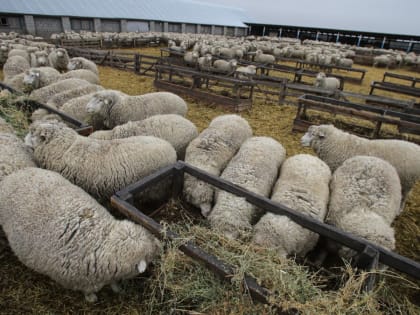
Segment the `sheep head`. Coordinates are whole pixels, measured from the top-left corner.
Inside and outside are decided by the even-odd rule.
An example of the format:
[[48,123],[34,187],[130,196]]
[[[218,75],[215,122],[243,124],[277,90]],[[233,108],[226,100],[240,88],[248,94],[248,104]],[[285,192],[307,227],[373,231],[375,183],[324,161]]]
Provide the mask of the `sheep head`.
[[31,148],[36,149],[39,145],[49,141],[53,138],[57,131],[66,128],[72,130],[63,123],[55,120],[50,120],[48,121],[43,121],[37,122],[32,124],[29,129],[29,133],[25,137],[25,144]]
[[118,91],[110,90],[106,90],[95,93],[86,106],[86,110],[89,114],[90,113],[108,112],[114,105],[120,101],[121,95]]
[[327,136],[330,131],[336,128],[332,125],[321,125],[317,126],[310,126],[307,131],[301,139],[301,145],[305,147],[316,147],[320,146],[318,144],[324,140]]
[[36,61],[38,66],[48,66],[48,53],[45,51],[38,51],[36,52],[35,53]]
[[26,71],[24,77],[23,82],[26,88],[31,89],[38,89],[40,86],[40,71],[37,69],[30,69]]

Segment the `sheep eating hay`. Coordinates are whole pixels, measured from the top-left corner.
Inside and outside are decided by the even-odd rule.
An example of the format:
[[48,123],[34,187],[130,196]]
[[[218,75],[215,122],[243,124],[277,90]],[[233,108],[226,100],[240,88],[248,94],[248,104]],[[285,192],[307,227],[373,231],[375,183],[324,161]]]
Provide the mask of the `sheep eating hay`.
[[84,69],[92,71],[92,72],[98,76],[99,74],[97,67],[95,63],[85,58],[81,57],[74,57],[69,60],[69,61],[67,65],[67,69],[71,71],[71,70]]
[[140,136],[123,139],[107,140],[98,140],[81,136],[75,131],[64,124],[54,121],[34,123],[30,128],[30,133],[26,136],[25,140],[28,145],[34,148],[34,155],[41,167],[59,172],[65,177],[94,196],[101,198],[109,198],[113,193],[166,166],[176,161],[176,152],[168,142],[155,137]]
[[402,189],[402,209],[410,191],[415,183],[420,177],[420,146],[406,141],[398,140],[368,140],[348,133],[336,128],[332,125],[321,125],[317,126],[310,126],[306,134],[302,137],[301,142],[303,146],[308,146],[312,147],[320,158],[327,163],[333,172],[347,159],[357,155],[375,156],[384,159],[394,166],[398,173],[400,178]]
[[[329,197],[329,184],[331,176],[331,172],[328,166],[318,158],[307,154],[300,154],[288,158],[283,164],[281,169],[280,176],[273,190],[271,200],[278,202],[294,210],[309,216],[323,222],[327,213],[327,208]],[[293,254],[300,256],[304,256],[316,245],[318,238],[317,234],[301,226],[285,216],[268,213],[267,212],[254,227],[254,231],[253,242],[261,246],[275,248],[279,256],[285,256]]]
[[[244,142],[237,153],[228,164],[222,173],[220,177],[252,192],[268,197],[270,193],[277,176],[280,165],[285,160],[286,152],[282,145],[272,138],[266,137],[251,137]],[[237,238],[241,235],[251,231],[251,222],[256,211],[256,207],[245,200],[245,198],[234,195],[225,191],[216,190],[215,199],[215,204],[208,217],[209,221],[213,228],[221,232],[226,236],[233,239]]]
[[142,227],[130,221],[114,219],[111,214],[84,191],[54,172],[37,168],[26,168],[7,176],[0,184],[0,223],[6,235],[12,250],[23,264],[32,269],[47,276],[67,288],[84,292],[87,300],[93,303],[97,299],[95,293],[109,283],[117,290],[116,281],[133,277],[143,272],[159,251],[159,243],[149,232]]
[[86,108],[87,112],[92,114],[93,117],[100,117],[106,127],[111,128],[131,121],[142,120],[151,116],[159,114],[177,114],[185,117],[188,108],[184,100],[176,94],[168,92],[157,92],[134,96],[123,96],[120,92],[112,90],[105,90],[95,94],[91,101],[87,104]]
[[[185,162],[210,173],[217,176],[221,173],[230,160],[235,154],[245,140],[252,136],[252,130],[246,120],[237,115],[223,115],[217,117],[211,121],[208,128],[201,132],[199,136],[188,145],[185,156]],[[214,187],[185,173],[184,188],[184,195],[186,200],[195,206],[200,208],[203,215],[207,216],[212,206]]]

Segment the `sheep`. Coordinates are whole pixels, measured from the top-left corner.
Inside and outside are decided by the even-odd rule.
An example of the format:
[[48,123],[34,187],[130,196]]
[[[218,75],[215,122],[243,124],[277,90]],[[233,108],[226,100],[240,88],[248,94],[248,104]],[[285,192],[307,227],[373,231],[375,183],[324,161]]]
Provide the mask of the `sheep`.
[[198,132],[196,126],[189,120],[179,115],[173,114],[168,114],[164,115],[155,115],[140,121],[130,121],[123,125],[117,126],[111,130],[97,131],[88,136],[95,139],[108,139],[106,140],[125,138],[133,136],[154,136],[166,140],[172,145],[177,153],[177,158],[183,160],[184,158],[186,148],[191,141],[198,136]]
[[36,52],[30,54],[31,59],[30,61],[31,67],[45,67],[50,66],[50,64],[48,58],[48,52],[44,51],[36,51]]
[[206,71],[210,70],[210,69],[212,65],[212,55],[210,54],[206,54],[205,56],[201,57],[199,57],[197,62],[198,64],[199,69],[202,70]]
[[56,69],[60,72],[65,72],[70,59],[66,49],[62,48],[58,48],[54,50],[48,55],[48,59],[51,66],[52,67]]
[[[327,213],[327,208],[329,197],[329,184],[331,176],[331,172],[329,168],[323,161],[316,157],[306,154],[300,154],[291,157],[286,160],[281,167],[280,176],[273,190],[271,200],[282,204],[296,211],[323,222]],[[291,255],[305,256],[309,251],[315,247],[318,239],[318,235],[302,227],[290,219],[286,216],[278,215],[271,213],[266,213],[254,227],[254,233],[252,242],[260,246],[274,248],[280,257],[285,257]]]
[[24,58],[29,62],[30,62],[30,57],[28,51],[24,49],[11,49],[8,53],[8,57],[16,56],[20,56]]
[[337,61],[337,65],[343,67],[351,68],[353,65],[353,60],[348,58],[339,58]]
[[394,59],[390,56],[392,55],[381,55],[379,56],[375,56],[373,59],[373,65],[371,66],[376,67],[384,66],[387,68],[394,66],[395,66],[396,60],[394,62]]
[[50,278],[66,288],[83,292],[87,301],[92,303],[98,300],[95,293],[110,284],[114,291],[119,292],[118,281],[133,277],[145,271],[148,265],[159,253],[160,244],[145,228],[127,220],[117,220],[93,198],[80,188],[74,185],[57,173],[43,169],[30,167],[16,172],[6,177],[0,184],[0,221],[12,250],[21,262],[29,268]]
[[0,133],[14,133],[14,130],[12,126],[8,123],[1,117],[0,118]]
[[79,79],[75,79],[71,78],[73,79],[68,79],[59,81],[43,87],[32,91],[30,95],[31,98],[41,103],[46,104],[51,97],[58,93],[76,88],[87,85],[90,85],[90,83],[84,80]]
[[312,147],[320,158],[327,163],[333,172],[346,160],[356,155],[376,156],[385,160],[395,167],[399,175],[402,188],[402,199],[401,208],[402,210],[409,193],[413,186],[420,177],[420,146],[416,144],[401,140],[384,139],[371,140],[365,139],[345,132],[331,125],[320,125],[318,126],[310,126],[307,132],[301,139],[301,145]]
[[4,78],[5,80],[9,80],[13,77],[21,73],[23,73],[30,68],[30,64],[29,63],[24,57],[18,56],[11,56],[13,57],[9,57],[3,67],[3,72]]
[[235,72],[235,77],[241,80],[247,80],[252,79],[252,75],[253,77],[256,73],[256,69],[257,69],[255,65],[249,65],[245,67],[238,67]]
[[91,71],[97,75],[99,75],[99,73],[97,67],[95,63],[85,58],[81,57],[74,57],[72,58],[71,58],[67,66],[67,70],[71,70],[84,69],[89,70]]
[[[231,182],[236,185],[266,197],[268,197],[277,177],[280,165],[285,160],[286,152],[282,145],[275,140],[269,137],[250,137],[241,146],[237,154],[233,157],[224,170],[220,177]],[[256,213],[256,207],[248,202],[243,198],[224,191],[217,190],[215,194],[215,204],[208,217],[211,226],[230,239],[235,239],[250,232],[252,228],[251,222]]]
[[102,118],[103,123],[106,127],[111,129],[119,125],[135,120],[141,120],[157,114],[177,114],[185,116],[188,107],[185,101],[176,94],[168,92],[157,92],[134,96],[123,96],[119,93],[113,90],[104,90],[96,93],[86,107],[87,112],[94,117]]
[[328,90],[334,91],[340,88],[340,80],[334,77],[326,77],[325,73],[321,72],[317,74],[316,79],[314,83],[314,86],[320,88]]
[[[223,170],[230,160],[235,154],[245,140],[252,136],[252,130],[246,120],[237,115],[221,115],[212,120],[207,129],[203,130],[197,138],[190,142],[186,150],[185,161],[186,162],[211,174],[218,176]],[[186,201],[201,209],[201,213],[206,217],[210,212],[212,205],[214,188],[211,186],[185,173],[183,193]]]
[[59,122],[48,121],[32,124],[29,132],[25,138],[26,144],[33,148],[35,158],[41,167],[61,173],[65,177],[95,197],[108,199],[113,193],[142,178],[176,161],[176,153],[172,146],[166,141],[155,137],[140,136],[123,139],[107,140],[100,140],[79,136],[76,131]]
[[264,54],[261,50],[257,50],[255,54],[255,56],[254,61],[258,63],[265,64],[274,64],[276,61],[275,57],[272,55],[268,54]]
[[72,78],[76,78],[85,80],[91,83],[92,84],[99,84],[99,78],[96,74],[89,70],[83,69],[79,69],[75,70],[72,70],[65,73],[60,76],[60,80],[62,80]]
[[[331,195],[326,222],[346,231],[366,239],[374,243],[385,247],[391,250],[395,247],[394,233],[391,224],[398,214],[401,201],[401,187],[398,174],[394,167],[389,163],[377,157],[371,156],[355,156],[344,161],[342,165],[337,168],[333,175],[331,183]],[[340,254],[350,259],[350,251],[346,250]]]
[[25,72],[24,82],[26,90],[30,91],[44,87],[57,81],[60,77],[60,73],[55,69],[51,67],[39,67],[37,68],[31,68],[26,71]]
[[221,59],[217,59],[219,60],[215,60],[213,64],[213,68],[219,71],[224,73],[229,74],[233,73],[235,70],[237,65],[237,61],[234,59],[228,61]]
[[6,79],[4,81],[5,84],[20,92],[27,92],[26,86],[24,83],[24,81],[25,73],[21,73],[11,77],[9,77]]
[[37,167],[32,154],[25,145],[20,138],[17,137],[9,127],[3,127],[0,129],[5,131],[0,132],[0,148],[1,146],[0,155],[0,181],[5,177],[10,174],[20,169],[27,167]]
[[183,58],[186,64],[191,65],[195,65],[197,62],[199,57],[199,53],[195,51],[191,51],[193,52],[185,52]]
[[89,84],[74,88],[65,90],[62,92],[57,93],[48,100],[47,105],[60,109],[66,102],[74,98],[85,95],[104,90],[103,86],[93,84]]

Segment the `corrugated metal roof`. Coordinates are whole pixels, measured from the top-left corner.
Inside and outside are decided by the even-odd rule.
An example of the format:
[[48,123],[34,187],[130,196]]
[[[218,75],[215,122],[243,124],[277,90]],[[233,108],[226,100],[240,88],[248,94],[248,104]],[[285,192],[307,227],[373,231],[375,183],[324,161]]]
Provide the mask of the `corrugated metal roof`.
[[4,0],[0,0],[0,13],[6,13],[36,15],[65,16],[78,16],[83,17],[152,20],[187,23],[247,27],[242,21],[246,19],[244,11],[239,9],[189,0],[78,0]]

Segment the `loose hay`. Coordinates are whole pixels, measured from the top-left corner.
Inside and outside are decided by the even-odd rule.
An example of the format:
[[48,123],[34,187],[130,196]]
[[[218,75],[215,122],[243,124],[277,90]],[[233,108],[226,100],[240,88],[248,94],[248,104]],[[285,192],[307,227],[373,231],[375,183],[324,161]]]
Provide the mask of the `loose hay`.
[[[78,313],[101,314],[271,314],[276,312],[269,307],[253,302],[242,288],[242,276],[245,271],[258,279],[260,283],[274,292],[273,302],[285,308],[296,308],[303,314],[420,314],[420,291],[419,282],[413,283],[403,279],[400,275],[387,272],[373,292],[359,294],[364,274],[358,277],[350,268],[340,271],[343,275],[341,279],[334,279],[340,290],[329,290],[331,279],[322,272],[315,272],[290,260],[281,260],[270,251],[237,242],[224,239],[209,229],[206,224],[194,218],[177,202],[170,202],[162,212],[170,211],[177,220],[168,226],[181,234],[182,238],[168,245],[160,258],[148,273],[123,283],[124,292],[119,295],[113,293],[107,287],[98,294],[99,302],[93,305],[86,303],[80,293],[66,290],[44,276],[35,273],[23,266],[7,248],[0,252],[0,314],[35,314]],[[312,150],[300,147],[301,133],[291,133],[293,120],[296,114],[296,106],[267,104],[262,97],[255,101],[251,110],[240,115],[248,120],[256,136],[270,136],[281,142],[286,149],[289,156],[301,153],[313,154]],[[404,211],[395,221],[397,252],[420,262],[420,183],[416,184]],[[212,253],[238,267],[238,272],[233,276],[230,284],[222,282],[200,264],[192,260],[176,250],[176,246],[187,239],[192,239]],[[155,91],[152,78],[139,76],[132,73],[99,66],[101,83],[104,87],[120,90],[131,95],[142,94]],[[196,124],[201,132],[213,118],[229,111],[215,105],[207,106],[196,100],[186,97],[190,109],[186,117]],[[28,115],[15,109],[16,98],[0,98],[0,116],[8,120],[23,137],[28,127]],[[346,83],[345,90],[368,94],[371,80],[381,80],[385,69],[357,66],[368,70],[363,85]],[[160,55],[158,47],[138,50],[146,54]],[[392,71],[402,74],[412,73],[400,69]],[[409,300],[419,305],[412,305]]]

